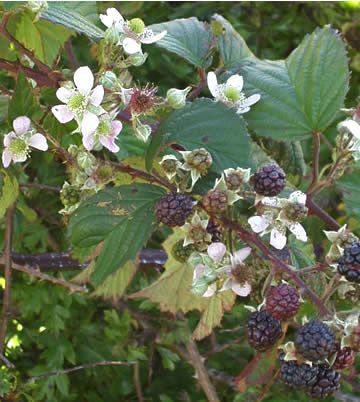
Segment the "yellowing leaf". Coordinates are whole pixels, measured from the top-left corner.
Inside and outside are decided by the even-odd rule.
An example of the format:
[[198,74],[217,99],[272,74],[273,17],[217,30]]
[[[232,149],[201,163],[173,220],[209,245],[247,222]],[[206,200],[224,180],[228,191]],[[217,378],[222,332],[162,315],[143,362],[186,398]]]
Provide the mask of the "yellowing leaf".
[[134,299],[143,298],[149,298],[152,302],[160,304],[161,311],[168,311],[174,314],[177,312],[181,311],[185,313],[192,310],[197,310],[202,311],[206,307],[207,301],[206,299],[196,295],[191,292],[191,288],[193,273],[193,268],[187,264],[183,264],[174,260],[164,273],[163,273],[158,280],[148,287],[136,293],[129,296],[129,297]]
[[207,336],[211,334],[212,330],[220,324],[223,316],[224,312],[230,310],[234,304],[236,296],[231,290],[219,293],[208,299],[208,304],[206,308],[202,314],[201,318],[198,324],[193,333],[193,339],[200,340]]
[[18,183],[15,177],[11,177],[6,172],[5,175],[3,179],[3,184],[2,191],[0,197],[0,218],[2,218],[5,214],[6,210],[16,201],[19,192]]

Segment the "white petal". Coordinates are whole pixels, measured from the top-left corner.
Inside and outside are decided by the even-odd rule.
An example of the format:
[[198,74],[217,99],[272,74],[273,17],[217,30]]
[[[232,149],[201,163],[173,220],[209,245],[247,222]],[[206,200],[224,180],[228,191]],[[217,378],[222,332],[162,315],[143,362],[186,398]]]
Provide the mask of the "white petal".
[[51,108],[52,112],[58,121],[63,124],[68,122],[72,120],[74,117],[73,113],[70,110],[67,106],[68,105],[58,105]]
[[6,168],[10,165],[12,158],[12,154],[9,150],[5,149],[4,150],[2,154],[2,162],[4,167]]
[[245,99],[241,104],[242,108],[246,108],[250,106],[251,106],[256,103],[260,100],[261,96],[260,94],[254,94]]
[[104,96],[104,89],[102,85],[97,85],[93,90],[91,93],[90,98],[91,103],[96,106],[100,106]]
[[348,131],[355,137],[359,139],[360,139],[360,124],[358,123],[354,120],[349,119],[339,123],[338,128],[344,128]]
[[238,296],[245,297],[249,295],[251,291],[251,286],[247,281],[245,284],[241,285],[238,283],[233,283],[232,288],[231,286],[232,291],[238,295]]
[[112,133],[114,137],[116,137],[118,136],[122,129],[122,123],[120,121],[116,120],[115,120],[111,122]]
[[207,76],[207,84],[210,92],[214,98],[217,98],[219,93],[218,88],[218,84],[216,74],[213,72],[209,72]]
[[99,118],[94,114],[90,112],[86,111],[84,114],[83,119],[81,123],[81,132],[84,136],[88,136],[94,133],[96,130],[99,124]]
[[307,241],[307,236],[306,232],[304,228],[300,223],[296,222],[288,226],[289,230],[293,233],[298,240],[305,242]]
[[12,158],[14,162],[22,162],[26,161],[27,157],[27,154],[24,152],[20,154],[12,154]]
[[116,8],[108,8],[106,11],[107,15],[115,22],[124,22],[124,19],[120,13]]
[[264,231],[268,227],[270,223],[268,219],[265,218],[267,217],[261,216],[253,216],[248,219],[248,223],[250,224],[251,228],[255,233],[259,233]]
[[228,87],[233,87],[237,89],[239,91],[241,91],[243,87],[243,77],[237,74],[233,75],[227,80],[226,85]]
[[93,134],[95,133],[91,133],[90,135],[83,135],[82,140],[84,146],[86,150],[91,151],[93,149],[94,143],[94,138]]
[[104,14],[100,14],[99,17],[101,21],[105,26],[109,28],[111,27],[113,23],[113,19],[109,16]]
[[14,119],[13,123],[13,127],[16,134],[19,135],[25,134],[29,129],[31,124],[31,120],[27,117],[25,116],[21,116]]
[[3,143],[5,147],[9,146],[12,140],[16,138],[17,137],[15,133],[13,131],[9,133],[4,136],[4,138]]
[[246,247],[244,248],[239,250],[234,253],[234,259],[237,264],[241,264],[251,253],[252,249],[250,247]]
[[135,40],[131,38],[127,37],[123,40],[122,45],[125,52],[126,53],[131,55],[136,53],[141,52],[141,44],[139,43]]
[[167,33],[167,31],[163,31],[159,33],[155,34],[151,29],[147,28],[145,28],[144,33],[140,35],[140,39],[142,43],[147,44],[155,43],[165,37]]
[[245,107],[244,109],[241,105],[236,112],[238,114],[243,114],[248,112],[249,110],[250,112],[250,107]]
[[120,148],[118,146],[114,141],[114,138],[108,137],[101,137],[99,140],[101,144],[105,147],[110,151],[114,153],[115,153],[119,152]]
[[216,242],[211,244],[208,247],[207,252],[210,257],[214,262],[218,263],[222,260],[225,255],[226,251],[226,245],[220,242]]
[[275,228],[273,228],[271,232],[270,239],[270,244],[277,249],[281,250],[282,249],[285,247],[287,240],[286,236],[277,229]]
[[216,290],[216,284],[211,284],[206,291],[202,296],[205,297],[211,297],[215,294]]
[[74,82],[77,88],[82,95],[88,95],[93,87],[94,83],[94,77],[89,67],[85,66],[77,69],[74,74]]
[[267,206],[276,207],[278,206],[278,199],[275,197],[264,197],[261,201],[262,204]]
[[34,148],[38,149],[42,151],[46,151],[48,148],[47,140],[46,140],[45,136],[39,133],[35,133],[37,134],[32,135],[30,139],[28,141],[28,145],[32,146]]
[[132,88],[128,89],[123,88],[121,92],[121,96],[122,102],[123,102],[126,107],[130,101],[133,91],[133,89]]
[[304,205],[306,204],[306,200],[307,198],[306,194],[300,191],[296,191],[292,193],[291,193],[289,197],[289,201],[294,203],[298,203]]
[[61,87],[56,91],[56,95],[59,100],[64,103],[67,104],[69,100],[73,93],[74,92],[66,88],[62,87]]

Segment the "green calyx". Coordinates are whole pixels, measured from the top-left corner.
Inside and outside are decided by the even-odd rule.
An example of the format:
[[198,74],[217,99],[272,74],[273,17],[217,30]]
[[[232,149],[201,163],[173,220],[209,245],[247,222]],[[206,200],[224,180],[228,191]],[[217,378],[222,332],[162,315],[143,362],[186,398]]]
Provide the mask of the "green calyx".
[[145,25],[142,19],[138,18],[132,18],[128,23],[131,30],[132,31],[138,34],[144,33]]

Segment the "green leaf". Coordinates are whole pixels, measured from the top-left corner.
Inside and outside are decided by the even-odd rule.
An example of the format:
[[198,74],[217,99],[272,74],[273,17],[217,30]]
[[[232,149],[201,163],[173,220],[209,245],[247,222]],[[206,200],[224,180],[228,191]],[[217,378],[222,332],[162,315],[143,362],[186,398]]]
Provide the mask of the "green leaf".
[[16,178],[9,175],[3,170],[4,177],[3,175],[3,182],[0,197],[0,219],[4,217],[6,211],[16,200],[18,196],[19,192],[19,188],[18,183]]
[[96,261],[95,270],[91,277],[93,283],[98,286],[112,273],[123,266],[128,261],[134,259],[137,253],[148,239],[154,227],[154,207],[159,198],[165,193],[161,187],[145,184],[126,185],[102,191],[86,200],[76,211],[69,222],[69,234],[72,244],[78,247],[86,247],[103,242],[103,247]]
[[[94,41],[98,41],[104,37],[104,31],[85,18],[75,9],[69,8],[71,6],[66,6],[66,3],[50,2],[48,9],[41,14],[41,18],[48,20],[56,24],[60,24],[77,32],[84,34]],[[82,12],[81,10],[78,11]]]
[[31,85],[30,84],[25,77],[24,73],[20,73],[18,76],[15,91],[9,103],[9,108],[8,113],[9,123],[11,124],[14,119],[19,116],[27,116],[30,118],[38,109],[38,104],[33,94]]
[[338,188],[342,191],[347,213],[350,215],[355,215],[360,218],[360,177],[359,170],[351,174],[343,176],[337,183]]
[[178,19],[164,23],[152,25],[149,27],[156,32],[167,31],[166,37],[155,43],[160,47],[172,52],[185,59],[197,67],[203,68],[208,66],[211,61],[209,57],[213,37],[211,31],[205,24],[194,17],[184,19]]
[[180,357],[175,353],[163,347],[157,346],[157,348],[156,348],[160,355],[162,360],[163,367],[172,371],[175,369],[175,363],[179,361],[180,361]]
[[206,308],[202,314],[201,318],[198,324],[193,333],[193,339],[200,340],[207,336],[211,334],[212,330],[216,327],[220,325],[224,312],[231,309],[235,302],[236,295],[230,290],[224,292],[220,292],[208,299],[208,303]]
[[61,48],[71,35],[71,31],[61,26],[55,25],[47,21],[41,20],[35,22],[32,13],[26,12],[16,16],[16,20],[19,19],[16,25],[16,31],[15,35],[16,39],[28,49],[32,51],[37,58],[42,62],[48,65],[52,65]]
[[246,59],[256,58],[248,47],[245,41],[242,37],[225,18],[220,15],[216,14],[211,19],[220,24],[223,28],[223,32],[218,38],[218,43],[220,55],[226,69],[230,69],[234,67]]
[[9,96],[5,95],[0,95],[0,123],[4,122],[7,118],[8,114],[9,100]]
[[261,99],[245,116],[250,128],[260,135],[287,140],[299,140],[309,138],[314,131],[323,131],[332,123],[343,104],[348,87],[349,72],[344,43],[336,32],[330,28],[317,29],[312,35],[306,37],[299,47],[292,53],[286,61],[265,61],[255,60],[242,62],[237,70],[244,76],[246,94],[261,93]]
[[201,147],[205,148],[211,153],[213,160],[212,170],[217,173],[220,173],[227,168],[240,166],[244,168],[252,166],[251,152],[250,147],[250,140],[244,120],[232,110],[220,103],[217,103],[208,99],[202,98],[186,105],[184,108],[174,112],[162,123],[154,136],[153,136],[146,155],[147,169],[151,169],[152,163],[160,147],[167,143],[175,142],[183,145],[186,149],[190,150]]

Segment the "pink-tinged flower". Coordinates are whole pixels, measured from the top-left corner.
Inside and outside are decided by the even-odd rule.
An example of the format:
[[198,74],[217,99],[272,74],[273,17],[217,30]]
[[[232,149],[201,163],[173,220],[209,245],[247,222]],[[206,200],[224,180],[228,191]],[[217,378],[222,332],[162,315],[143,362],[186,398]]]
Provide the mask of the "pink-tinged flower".
[[77,68],[74,74],[74,79],[75,87],[72,83],[70,87],[60,87],[56,93],[57,98],[65,104],[61,105],[57,105],[52,108],[52,111],[54,115],[60,123],[66,123],[74,119],[76,120],[83,135],[88,136],[96,130],[99,124],[98,114],[99,115],[105,112],[100,106],[104,96],[104,89],[102,85],[98,85],[93,89],[94,77],[88,66]]
[[24,162],[30,154],[30,147],[32,147],[45,152],[48,148],[48,145],[45,136],[39,133],[35,133],[31,128],[31,122],[29,118],[25,116],[19,116],[13,122],[13,128],[14,130],[5,135],[3,143],[5,148],[2,155],[3,166],[6,168],[10,165],[11,161],[15,163]]
[[100,116],[98,126],[95,132],[93,132],[87,135],[83,134],[83,144],[85,148],[89,151],[93,149],[93,148],[97,148],[100,144],[106,148],[113,153],[117,153],[119,150],[119,148],[115,141],[122,129],[122,123],[117,120],[112,120],[108,114],[103,114],[105,115]]
[[159,33],[155,33],[152,29],[146,27],[143,21],[139,18],[134,18],[128,21],[124,19],[117,9],[113,8],[106,9],[106,14],[100,14],[100,18],[103,24],[108,28],[114,27],[119,35],[119,43],[127,54],[131,55],[142,52],[141,44],[150,44],[158,41],[165,37],[167,32],[163,31]]
[[243,77],[237,74],[230,77],[226,82],[222,84],[218,84],[217,78],[215,72],[209,72],[207,76],[207,82],[209,90],[212,95],[216,101],[219,101],[230,107],[234,107],[239,115],[250,111],[250,106],[251,106],[259,101],[261,97],[259,94],[254,94],[249,97],[246,97],[242,90],[243,90]]

